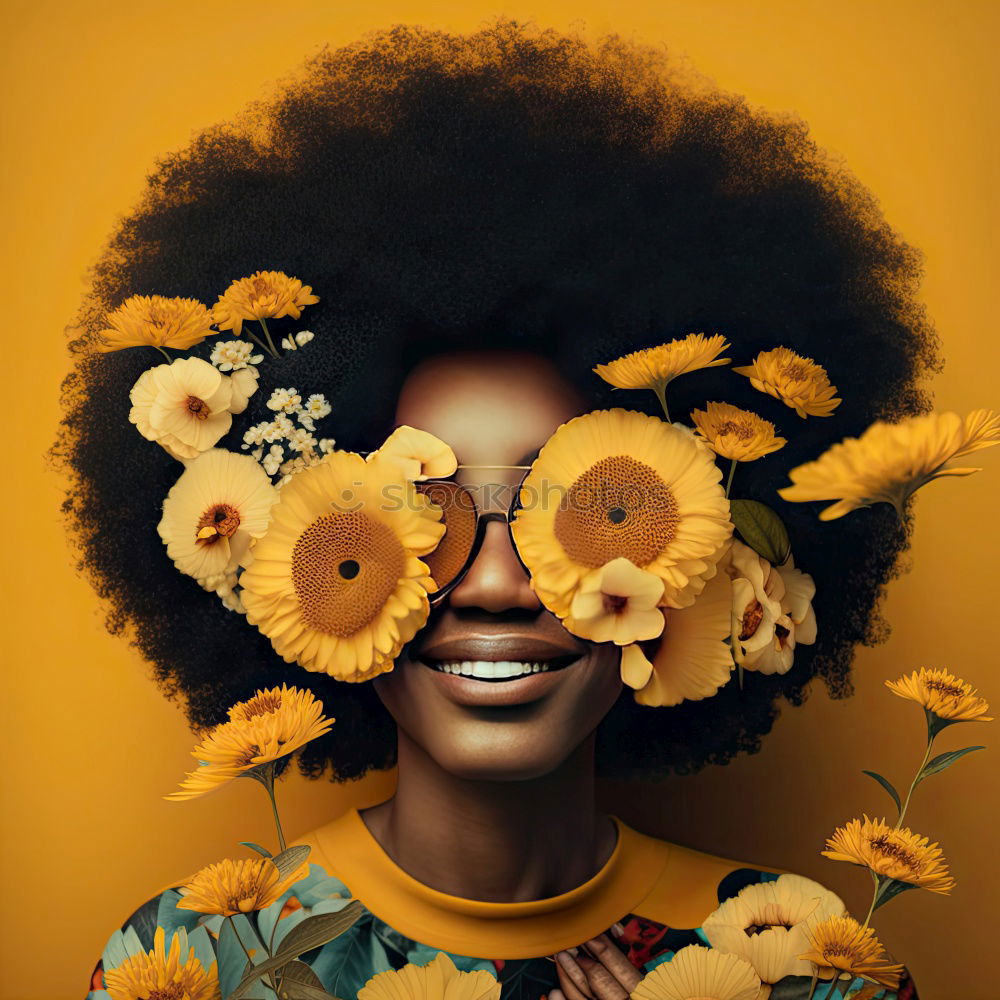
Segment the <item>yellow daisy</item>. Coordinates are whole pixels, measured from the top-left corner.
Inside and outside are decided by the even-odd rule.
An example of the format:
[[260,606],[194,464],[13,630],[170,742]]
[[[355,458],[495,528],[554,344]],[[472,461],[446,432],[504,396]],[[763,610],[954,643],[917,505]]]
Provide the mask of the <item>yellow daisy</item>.
[[834,445],[816,460],[797,467],[788,474],[793,484],[777,491],[784,499],[795,502],[837,500],[819,514],[821,520],[833,520],[857,508],[883,502],[892,504],[902,517],[907,499],[918,489],[938,477],[968,475],[980,469],[947,467],[946,462],[1000,442],[1000,414],[989,410],[975,410],[963,420],[954,413],[934,413],[906,418],[897,423],[876,422],[858,438],[848,438]]
[[196,958],[194,947],[190,948],[186,957],[181,958],[187,942],[187,937],[183,929],[174,934],[169,951],[165,949],[165,929],[159,926],[155,932],[153,949],[149,952],[133,955],[115,969],[104,970],[105,987],[112,1000],[207,1000],[221,1000],[216,961],[207,968]]
[[872,927],[863,927],[853,918],[847,915],[829,917],[809,929],[809,949],[801,958],[816,965],[821,978],[830,978],[837,973],[847,973],[865,978],[881,985],[896,989],[903,971],[903,966],[890,964],[885,956],[884,948],[876,937]]
[[779,347],[768,351],[761,352],[749,366],[733,367],[734,372],[748,377],[753,387],[782,401],[802,418],[809,416],[830,416],[842,400],[836,397],[837,388],[830,383],[826,370],[810,358],[804,357],[785,347]]
[[720,456],[736,461],[753,461],[778,450],[786,444],[786,439],[776,436],[774,424],[753,413],[724,402],[708,402],[705,411],[694,409],[690,415],[700,437]]
[[531,573],[533,587],[545,607],[564,619],[586,575],[620,556],[664,581],[663,603],[671,607],[691,602],[689,588],[699,592],[732,532],[728,504],[720,483],[721,474],[710,451],[688,432],[641,413],[615,409],[589,413],[563,424],[544,446],[519,490],[520,505],[511,528],[521,558]]
[[212,791],[255,769],[283,758],[329,730],[335,720],[323,716],[323,706],[309,691],[283,685],[272,689],[257,691],[254,697],[230,708],[228,721],[213,728],[191,753],[201,765],[183,780],[179,790],[165,797],[178,801],[194,798]]
[[639,569],[622,556],[589,573],[582,582],[573,600],[570,614],[562,623],[573,634],[594,642],[613,642],[620,646],[658,637],[664,629],[664,616],[658,605],[664,589],[663,581],[655,575]]
[[428,965],[420,966],[410,963],[397,970],[389,970],[375,975],[358,991],[357,1000],[499,1000],[501,988],[496,978],[484,969],[471,972],[458,971],[450,957],[445,952],[440,952]]
[[181,350],[186,350],[220,331],[212,329],[212,318],[205,304],[191,298],[134,295],[127,299],[106,317],[110,327],[99,332],[98,350],[105,353],[136,346],[169,347]]
[[993,721],[992,717],[987,716],[989,705],[986,700],[976,695],[976,691],[968,683],[944,670],[921,669],[894,681],[885,680],[885,684],[894,694],[914,701],[940,718],[954,722],[967,721]]
[[208,914],[230,916],[264,909],[274,903],[295,883],[309,875],[309,867],[307,862],[283,879],[272,859],[260,857],[249,859],[226,859],[203,868],[180,889],[182,898],[176,903],[177,909],[186,909]]
[[631,1000],[756,1000],[763,995],[761,981],[749,964],[738,956],[721,952],[698,945],[689,945],[678,950],[671,960],[658,965],[640,981],[630,995]]
[[866,867],[878,874],[941,894],[948,894],[955,885],[939,847],[905,827],[894,829],[888,826],[884,820],[873,820],[865,816],[864,821],[854,819],[836,830],[827,841],[827,849],[820,853],[833,860],[842,861]]
[[429,478],[445,478],[453,475],[457,467],[457,459],[449,446],[430,433],[404,425],[394,430],[379,449],[368,456],[369,460],[379,458],[396,464],[404,478],[411,481],[423,481]]
[[266,534],[254,544],[252,562],[239,579],[248,620],[269,637],[277,653],[287,661],[341,680],[364,681],[392,669],[394,658],[425,622],[430,611],[426,592],[434,586],[426,565],[418,557],[432,551],[444,532],[440,509],[407,482],[392,462],[366,461],[358,454],[336,451],[296,475],[283,486]]
[[232,330],[235,335],[241,335],[243,322],[288,316],[299,319],[302,308],[318,302],[319,298],[313,294],[310,286],[304,286],[300,280],[278,271],[257,271],[253,275],[233,281],[219,298],[212,311],[213,320],[221,330]]

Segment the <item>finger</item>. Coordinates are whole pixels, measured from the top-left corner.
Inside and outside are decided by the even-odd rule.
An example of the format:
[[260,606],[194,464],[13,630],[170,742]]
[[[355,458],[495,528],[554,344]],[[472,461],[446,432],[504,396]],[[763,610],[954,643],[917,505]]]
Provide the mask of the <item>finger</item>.
[[593,995],[589,987],[586,976],[574,958],[567,951],[561,951],[555,955],[561,988],[566,994],[568,1000],[593,1000]]
[[591,991],[596,1000],[627,1000],[629,994],[605,966],[599,962],[581,955],[578,960],[579,964],[586,974]]
[[558,989],[553,989],[548,992],[547,996],[547,1000],[566,1000],[566,999],[562,991]]
[[632,963],[604,934],[587,942],[585,946],[592,956],[604,966],[627,993],[631,993],[642,978],[642,974]]

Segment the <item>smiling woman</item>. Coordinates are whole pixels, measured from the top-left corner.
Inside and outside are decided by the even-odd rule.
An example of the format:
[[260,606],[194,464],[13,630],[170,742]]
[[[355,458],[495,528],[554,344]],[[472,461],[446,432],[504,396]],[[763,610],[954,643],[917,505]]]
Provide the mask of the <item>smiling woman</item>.
[[[919,379],[936,365],[932,333],[915,298],[917,256],[886,226],[869,195],[811,144],[801,123],[751,111],[739,99],[688,84],[659,54],[612,39],[599,46],[502,22],[467,38],[399,28],[317,58],[273,97],[161,163],[139,208],[115,231],[84,305],[61,450],[75,479],[67,507],[92,579],[170,692],[182,692],[194,726],[218,725],[231,705],[282,682],[310,691],[337,722],[298,753],[303,773],[343,781],[398,762],[398,791],[384,804],[336,818],[304,839],[323,868],[290,892],[288,913],[353,896],[365,909],[345,943],[321,948],[312,965],[327,990],[351,1000],[372,976],[447,951],[459,971],[491,970],[508,998],[622,998],[660,964],[704,984],[698,996],[743,997],[783,980],[789,997],[809,988],[808,929],[845,907],[820,885],[648,838],[596,808],[594,776],[684,773],[758,748],[783,700],[797,704],[814,676],[846,695],[854,646],[882,636],[877,600],[906,541],[906,526],[885,506],[830,526],[809,507],[776,499],[787,470],[874,421],[926,410]],[[164,337],[111,338],[104,318],[133,294],[217,299],[214,324],[249,339],[186,344],[192,356],[149,369],[149,351],[177,348]],[[777,506],[802,573],[784,550],[769,560],[731,540],[736,462],[739,500]],[[153,949],[156,924],[199,931],[168,891],[127,921],[142,946]],[[777,340],[795,353],[762,375],[774,400],[724,370],[723,351],[764,367]],[[733,410],[709,401],[695,432],[658,415],[686,416],[722,380]],[[903,969],[880,973],[880,949],[871,966],[885,995],[915,996]],[[809,415],[808,432],[783,436],[744,408],[768,410],[781,430]],[[708,992],[724,979],[737,954],[739,990]],[[727,486],[715,454],[731,459]]]

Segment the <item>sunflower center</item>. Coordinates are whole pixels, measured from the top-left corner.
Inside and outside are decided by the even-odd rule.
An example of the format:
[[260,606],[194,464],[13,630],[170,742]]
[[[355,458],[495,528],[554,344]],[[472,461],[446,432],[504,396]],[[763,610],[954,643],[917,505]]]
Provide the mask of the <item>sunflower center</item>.
[[210,409],[207,403],[199,397],[192,395],[188,395],[185,404],[188,411],[198,420],[206,420],[210,415]]
[[618,455],[603,459],[586,470],[569,488],[554,521],[554,533],[568,556],[576,562],[591,568],[599,567],[615,558],[624,556],[641,568],[653,561],[674,538],[680,521],[679,506],[670,489],[653,468],[631,457]]
[[916,856],[900,844],[892,840],[887,835],[883,835],[869,840],[871,848],[885,857],[890,858],[914,873],[919,872],[920,867]]
[[[196,543],[200,545],[208,545],[212,544],[222,537],[232,537],[238,529],[241,522],[238,510],[229,504],[217,504],[207,509],[202,515],[196,525]],[[205,528],[213,529],[206,533]]]
[[729,419],[717,424],[716,433],[719,437],[731,435],[741,440],[750,440],[754,435],[754,431],[748,422]]
[[264,692],[255,696],[240,706],[238,717],[244,721],[249,721],[253,718],[275,713],[281,708],[282,701],[280,693]]
[[804,361],[791,361],[781,367],[780,371],[783,376],[790,380],[804,380],[808,378],[809,374],[809,367]]
[[292,551],[292,582],[299,601],[301,618],[308,627],[339,638],[347,638],[371,623],[381,612],[405,571],[406,554],[397,537],[390,527],[359,512],[343,512],[324,515],[312,523],[300,536]]
[[762,606],[758,601],[753,600],[746,608],[743,614],[741,625],[741,630],[739,636],[739,640],[744,641],[753,636],[757,630],[763,618],[764,614]]
[[154,987],[151,992],[144,997],[143,1000],[183,1000],[185,989],[181,983],[175,982],[164,986]]
[[935,691],[947,697],[960,698],[965,692],[958,685],[947,683],[949,682],[938,680],[931,680],[926,682],[926,685],[929,690]]

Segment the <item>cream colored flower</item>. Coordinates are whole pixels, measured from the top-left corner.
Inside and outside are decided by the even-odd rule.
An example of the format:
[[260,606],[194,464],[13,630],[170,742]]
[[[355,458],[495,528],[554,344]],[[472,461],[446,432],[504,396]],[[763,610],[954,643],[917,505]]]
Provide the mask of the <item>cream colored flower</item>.
[[244,369],[263,362],[263,355],[254,353],[255,345],[249,341],[229,340],[229,341],[216,341],[210,356],[210,362],[224,372]]
[[404,478],[412,482],[419,482],[429,479],[443,478],[453,475],[457,467],[457,460],[451,448],[430,433],[404,425],[394,430],[379,449],[368,456],[369,461],[376,458],[389,461],[399,469]]
[[759,353],[751,365],[731,369],[736,373],[747,376],[755,389],[779,399],[803,418],[809,415],[818,416],[830,416],[842,400],[836,397],[837,388],[830,383],[826,370],[810,358],[804,357],[785,347],[780,347]]
[[760,1000],[767,994],[761,990],[761,981],[750,964],[737,956],[696,945],[689,945],[680,949],[669,961],[659,964],[640,981],[630,995],[631,1000]]
[[619,557],[594,570],[584,578],[573,600],[570,614],[562,623],[573,634],[594,642],[613,642],[619,646],[659,637],[664,627],[664,614],[657,606],[665,588],[663,582],[658,576],[638,568],[626,558]]
[[447,953],[440,951],[433,960],[423,967],[410,962],[398,970],[389,970],[375,975],[358,991],[357,1000],[500,1000],[501,987],[495,976],[484,970],[465,972],[458,970]]
[[275,388],[272,392],[267,404],[269,409],[286,413],[295,413],[301,408],[302,400],[295,388]]
[[843,915],[847,911],[841,898],[817,882],[797,875],[785,874],[772,881],[751,884],[723,904],[702,922],[702,930],[713,947],[738,956],[749,962],[764,983],[773,984],[788,975],[812,975],[811,965],[798,957],[809,947],[809,930],[828,917]]

